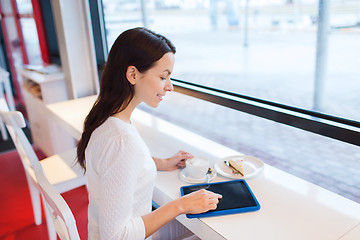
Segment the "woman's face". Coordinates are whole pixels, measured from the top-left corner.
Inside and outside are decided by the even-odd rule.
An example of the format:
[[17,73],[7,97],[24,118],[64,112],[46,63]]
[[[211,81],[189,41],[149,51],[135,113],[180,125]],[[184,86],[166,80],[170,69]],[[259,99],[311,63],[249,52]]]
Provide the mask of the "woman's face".
[[144,102],[148,105],[152,107],[157,107],[162,100],[165,95],[167,91],[173,91],[173,86],[170,79],[170,76],[173,70],[175,59],[175,55],[171,52],[165,54],[158,60],[152,68],[143,73],[137,72],[137,79],[135,85],[134,84],[135,89],[134,100],[138,101],[138,103]]

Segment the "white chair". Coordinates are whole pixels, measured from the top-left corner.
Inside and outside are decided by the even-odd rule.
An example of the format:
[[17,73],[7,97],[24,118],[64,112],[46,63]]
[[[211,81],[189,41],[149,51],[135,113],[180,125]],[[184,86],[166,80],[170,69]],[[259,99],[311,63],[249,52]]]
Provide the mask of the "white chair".
[[[46,216],[48,226],[51,226],[51,230],[52,232],[56,231],[58,235],[61,240],[80,240],[79,234],[77,229],[75,220],[73,215],[70,209],[65,201],[62,197],[50,183],[46,177],[41,167],[34,169],[36,178],[38,183],[38,187],[40,190],[43,201],[47,207]],[[49,219],[51,219],[53,224],[49,223]]]
[[[5,99],[4,92],[5,91],[9,107],[11,111],[15,111],[15,105],[13,96],[10,83],[10,79],[9,76],[10,76],[9,72],[6,71],[0,67],[0,99]],[[3,140],[7,140],[8,138],[5,126],[1,121],[0,123],[0,127],[1,133]]]
[[[10,81],[10,76],[9,72],[6,71],[0,67],[0,98],[4,98],[4,92],[5,90],[7,100],[8,102],[9,108],[11,111],[15,111],[15,104],[14,99],[11,88]],[[4,87],[2,85],[3,83]]]
[[[5,142],[8,138],[5,125],[3,121],[0,121],[0,129],[2,137],[2,138]],[[6,102],[4,98],[0,97],[0,104],[5,105],[6,105]]]
[[[83,171],[79,164],[75,163],[76,155],[76,148],[62,154],[52,156],[40,161],[36,155],[30,143],[22,130],[26,125],[23,115],[17,111],[9,112],[6,103],[0,100],[0,118],[4,121],[10,135],[21,158],[24,167],[29,188],[33,207],[35,222],[36,225],[41,224],[41,212],[40,191],[38,182],[35,176],[36,169],[43,169],[43,170],[51,185],[55,188],[58,193],[62,193],[87,184],[87,181]],[[56,239],[56,233],[49,215],[46,216],[50,240]]]

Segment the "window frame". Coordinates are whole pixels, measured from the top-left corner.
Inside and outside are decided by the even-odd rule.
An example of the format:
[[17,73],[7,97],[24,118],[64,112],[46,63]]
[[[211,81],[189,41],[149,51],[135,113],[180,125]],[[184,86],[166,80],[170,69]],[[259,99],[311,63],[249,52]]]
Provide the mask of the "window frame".
[[172,78],[172,82],[174,86],[174,91],[226,107],[260,117],[300,129],[355,145],[360,147],[360,122],[350,120],[309,110],[294,107],[274,102],[222,90],[180,80]]

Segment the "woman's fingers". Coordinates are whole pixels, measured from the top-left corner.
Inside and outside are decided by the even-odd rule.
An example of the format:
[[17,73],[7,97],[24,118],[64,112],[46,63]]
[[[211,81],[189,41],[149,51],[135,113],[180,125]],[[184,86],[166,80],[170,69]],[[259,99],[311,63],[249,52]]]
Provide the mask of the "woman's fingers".
[[187,208],[186,213],[190,213],[195,214],[210,211],[208,210],[213,210],[217,208],[217,205],[222,197],[220,194],[218,194],[208,191],[204,189],[200,189],[202,190],[197,191],[185,196],[187,204],[185,205],[189,208]]
[[209,204],[218,204],[219,203],[219,199],[217,198],[212,198],[210,199],[209,200]]
[[176,155],[183,159],[188,159],[193,158],[193,155],[185,151],[181,150],[176,154]]
[[181,161],[177,163],[177,166],[180,168],[184,168],[186,165],[185,160],[181,160]]
[[[208,195],[208,203],[212,208],[210,209],[216,209],[217,205],[219,202],[219,201],[222,197],[222,195],[218,194],[208,191],[206,191]],[[216,206],[215,207],[215,208],[212,207]]]
[[173,165],[168,169],[173,170],[177,168],[184,168],[186,165],[186,160],[194,157],[193,156],[193,155],[189,153],[182,150],[179,151],[179,152],[174,155],[174,156],[167,159],[168,160],[170,165]]
[[210,204],[209,209],[210,210],[215,210],[217,208],[217,204]]

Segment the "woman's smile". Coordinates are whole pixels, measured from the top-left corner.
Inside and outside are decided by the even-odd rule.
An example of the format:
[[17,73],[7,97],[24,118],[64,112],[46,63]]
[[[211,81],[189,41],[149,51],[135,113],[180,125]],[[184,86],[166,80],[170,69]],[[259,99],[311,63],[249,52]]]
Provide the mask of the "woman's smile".
[[160,101],[162,101],[165,96],[165,95],[158,94],[157,96]]

